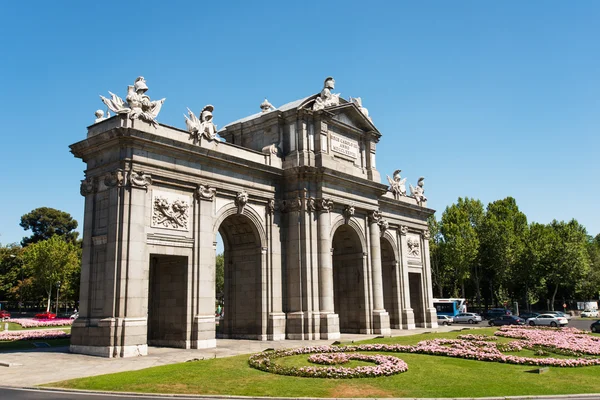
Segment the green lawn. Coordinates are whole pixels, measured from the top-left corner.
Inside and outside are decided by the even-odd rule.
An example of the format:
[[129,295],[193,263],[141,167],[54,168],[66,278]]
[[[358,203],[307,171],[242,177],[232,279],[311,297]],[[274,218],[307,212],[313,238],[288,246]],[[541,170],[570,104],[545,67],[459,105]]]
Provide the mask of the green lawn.
[[[529,366],[522,366],[427,355],[393,353],[407,362],[409,369],[406,373],[389,377],[336,380],[313,378],[300,378],[276,375],[252,369],[247,364],[248,356],[205,360],[151,368],[143,370],[58,382],[47,386],[77,389],[161,393],[262,396],[309,397],[464,397],[600,393],[600,367],[566,368],[551,367],[549,372],[543,374],[529,373],[536,368]],[[451,332],[442,334],[424,334],[404,337],[369,340],[361,343],[390,343],[415,344],[422,340],[436,338],[454,338],[462,332]],[[308,365],[306,355],[279,359],[276,362],[288,365]],[[496,329],[486,328],[475,331],[479,334],[492,334]],[[530,351],[519,353],[524,356],[531,356]],[[349,366],[365,364],[357,361]]]
[[70,331],[71,326],[69,325],[58,326],[44,327],[40,327],[24,328],[20,325],[16,323],[11,322],[1,322],[0,325],[0,331],[3,331],[6,323],[7,324],[8,323],[8,330],[12,331],[25,330],[37,330],[50,329],[55,328],[53,329],[59,328],[68,332]]

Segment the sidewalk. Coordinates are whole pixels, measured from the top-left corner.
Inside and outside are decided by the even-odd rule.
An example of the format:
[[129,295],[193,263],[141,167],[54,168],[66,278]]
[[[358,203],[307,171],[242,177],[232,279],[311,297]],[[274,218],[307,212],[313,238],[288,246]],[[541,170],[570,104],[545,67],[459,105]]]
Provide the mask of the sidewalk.
[[[27,387],[64,380],[120,372],[143,369],[156,366],[179,363],[195,359],[218,358],[259,352],[269,348],[294,348],[312,345],[326,345],[333,344],[333,340],[325,340],[303,341],[298,340],[270,341],[236,340],[232,339],[217,339],[217,348],[192,350],[155,347],[149,347],[149,355],[144,357],[124,358],[105,358],[69,353],[67,347],[38,349],[0,353],[0,364],[19,364],[8,367],[0,367],[0,373],[2,377],[2,385],[6,386]],[[392,336],[406,336],[420,334],[428,332],[444,332],[461,330],[467,328],[475,328],[471,326],[451,326],[433,329],[421,328],[410,330],[392,330]],[[376,335],[342,334],[340,341],[345,342],[364,340],[376,337]]]

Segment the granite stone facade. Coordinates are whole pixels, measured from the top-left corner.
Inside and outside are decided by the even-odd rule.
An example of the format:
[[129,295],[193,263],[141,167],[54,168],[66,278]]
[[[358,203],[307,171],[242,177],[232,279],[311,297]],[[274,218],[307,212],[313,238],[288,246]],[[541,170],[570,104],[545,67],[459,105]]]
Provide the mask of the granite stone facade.
[[88,127],[87,138],[71,146],[72,153],[87,164],[81,192],[85,200],[80,306],[80,317],[73,323],[71,345],[72,352],[114,357],[146,355],[148,345],[188,348],[216,347],[215,313],[215,264],[217,232],[223,238],[225,250],[225,315],[220,327],[220,337],[267,340],[339,338],[341,332],[387,334],[392,329],[438,326],[433,305],[428,243],[427,219],[434,211],[411,196],[394,197],[376,169],[376,146],[382,136],[358,104],[340,99],[336,106],[313,107],[319,94],[268,110],[227,125],[218,133],[227,141],[193,139],[183,130],[119,114]]

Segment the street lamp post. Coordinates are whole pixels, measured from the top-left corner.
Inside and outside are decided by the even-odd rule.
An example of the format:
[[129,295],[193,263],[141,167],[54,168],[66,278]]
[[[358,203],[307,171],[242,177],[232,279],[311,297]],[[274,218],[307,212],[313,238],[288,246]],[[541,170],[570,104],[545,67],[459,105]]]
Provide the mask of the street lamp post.
[[59,294],[59,290],[61,283],[61,281],[58,281],[56,284],[57,289],[56,296],[56,314],[58,317],[58,312],[59,304],[58,306]]

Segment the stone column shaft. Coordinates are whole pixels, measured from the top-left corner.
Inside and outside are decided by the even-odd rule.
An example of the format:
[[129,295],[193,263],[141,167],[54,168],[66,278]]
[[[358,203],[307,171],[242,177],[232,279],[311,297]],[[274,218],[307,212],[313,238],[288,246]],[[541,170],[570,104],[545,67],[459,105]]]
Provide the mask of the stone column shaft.
[[330,222],[330,215],[328,211],[324,210],[319,212],[318,227],[319,279],[320,305],[321,312],[334,312],[333,274],[331,252],[331,242],[330,233],[331,229]]
[[376,220],[372,220],[370,223],[370,248],[372,272],[373,291],[374,311],[384,311],[384,306],[383,288],[382,277],[381,255],[380,238],[380,231],[379,226]]

